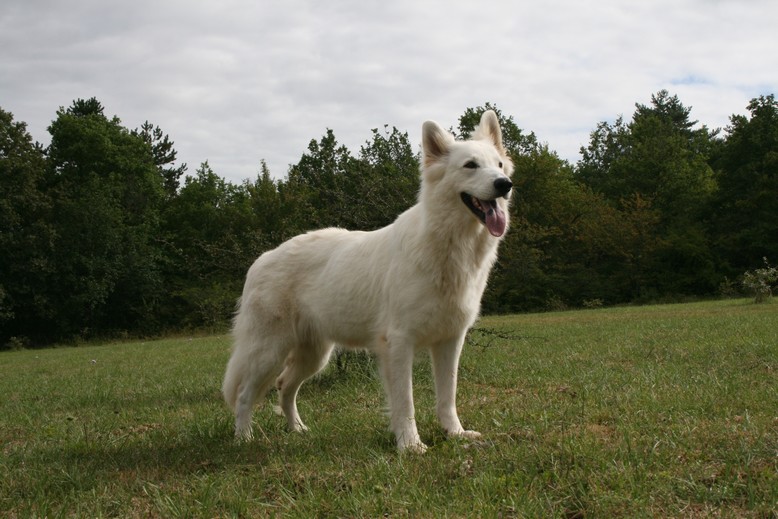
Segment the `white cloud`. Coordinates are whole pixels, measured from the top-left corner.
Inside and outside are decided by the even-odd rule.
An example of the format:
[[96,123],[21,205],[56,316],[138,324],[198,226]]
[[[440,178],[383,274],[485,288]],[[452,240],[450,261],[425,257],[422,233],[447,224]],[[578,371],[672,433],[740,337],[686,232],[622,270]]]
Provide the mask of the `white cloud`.
[[752,96],[778,91],[778,56],[774,51],[778,4],[765,0],[728,1],[696,0],[643,2],[513,2],[506,0],[476,3],[405,0],[375,4],[348,0],[268,2],[158,2],[110,3],[87,0],[6,0],[0,11],[0,106],[28,124],[35,140],[48,141],[46,130],[58,107],[94,95],[131,129],[148,119],[169,134],[191,172],[206,158],[217,173],[233,181],[256,176],[261,158],[267,159],[273,173],[283,177],[289,164],[297,162],[310,140],[320,138],[328,126],[355,154],[374,128],[394,124],[417,142],[422,121],[430,118],[452,127],[466,108],[492,101],[527,131],[533,131],[563,157],[574,160],[598,121],[632,113],[635,102],[648,103],[652,94],[665,87],[694,109],[691,116],[712,127],[724,126],[732,113],[743,113]]

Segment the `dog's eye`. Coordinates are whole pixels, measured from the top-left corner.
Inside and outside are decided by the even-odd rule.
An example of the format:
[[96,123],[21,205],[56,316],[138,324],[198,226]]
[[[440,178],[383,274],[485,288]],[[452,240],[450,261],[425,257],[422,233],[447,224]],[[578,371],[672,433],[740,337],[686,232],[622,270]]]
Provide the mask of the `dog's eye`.
[[476,169],[478,168],[478,164],[474,161],[470,160],[472,161],[468,161],[464,166],[465,168],[472,169]]
[[503,167],[503,163],[501,162],[499,162],[499,168],[502,169]]

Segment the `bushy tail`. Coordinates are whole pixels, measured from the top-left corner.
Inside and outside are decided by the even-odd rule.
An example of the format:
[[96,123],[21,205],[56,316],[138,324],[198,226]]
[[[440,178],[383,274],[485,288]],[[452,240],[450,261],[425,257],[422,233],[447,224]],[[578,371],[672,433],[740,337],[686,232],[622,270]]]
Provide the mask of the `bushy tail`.
[[237,351],[235,351],[228,362],[222,387],[222,393],[225,401],[230,408],[235,411],[239,389],[246,375],[247,365]]
[[[274,323],[265,314],[262,304],[255,298],[253,304],[246,306],[246,301],[242,299],[233,324],[232,334],[234,347],[226,369],[222,389],[224,400],[236,415],[236,429],[250,427],[250,417],[254,402],[265,394],[270,388],[283,367],[283,363],[293,343],[287,320]],[[239,430],[239,435],[247,432]]]
[[251,326],[245,326],[239,315],[233,330],[234,348],[226,368],[222,389],[222,393],[225,401],[232,410],[237,413],[238,401],[244,387],[249,388],[253,394],[252,399],[265,393],[271,386],[280,372],[287,354],[289,341],[280,339],[272,340],[267,337],[257,338],[259,334],[256,329]]
[[242,296],[238,300],[231,333],[233,342],[233,348],[226,369],[222,386],[222,395],[229,408],[235,413],[239,392],[249,374],[250,367],[247,357],[250,357],[250,348],[252,331],[250,326],[251,320],[244,307],[244,300]]

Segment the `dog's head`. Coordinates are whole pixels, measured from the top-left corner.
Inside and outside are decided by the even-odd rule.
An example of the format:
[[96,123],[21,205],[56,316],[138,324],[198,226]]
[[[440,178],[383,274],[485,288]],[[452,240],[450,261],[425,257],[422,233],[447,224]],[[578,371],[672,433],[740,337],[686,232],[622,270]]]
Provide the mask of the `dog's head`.
[[514,167],[502,144],[502,134],[496,114],[490,110],[484,112],[471,140],[457,142],[451,134],[432,121],[424,123],[422,131],[423,159],[423,182],[434,189],[436,196],[456,197],[459,205],[456,209],[468,212],[485,226],[492,236],[501,237],[507,229],[508,207],[512,186],[510,178]]

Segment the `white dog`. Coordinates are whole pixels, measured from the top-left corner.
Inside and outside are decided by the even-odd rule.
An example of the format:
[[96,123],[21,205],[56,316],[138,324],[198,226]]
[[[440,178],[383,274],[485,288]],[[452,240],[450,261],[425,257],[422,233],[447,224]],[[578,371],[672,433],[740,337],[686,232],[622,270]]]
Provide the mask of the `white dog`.
[[248,272],[233,329],[235,345],[224,376],[223,395],[236,414],[236,437],[246,440],[252,438],[251,421],[254,404],[277,382],[280,406],[292,431],[307,430],[297,411],[296,398],[300,384],[326,366],[335,343],[345,347],[366,348],[376,353],[389,405],[391,426],[399,450],[426,451],[417,430],[412,391],[412,367],[415,350],[426,348],[430,352],[435,380],[437,416],[448,435],[475,438],[481,434],[462,428],[456,409],[457,369],[465,334],[478,316],[480,301],[501,239],[507,230],[512,164],[502,145],[501,129],[495,112],[485,111],[470,141],[457,141],[433,121],[423,124],[423,147],[422,182],[417,204],[400,215],[393,224],[373,232],[353,232],[331,228],[300,235],[259,257]]

